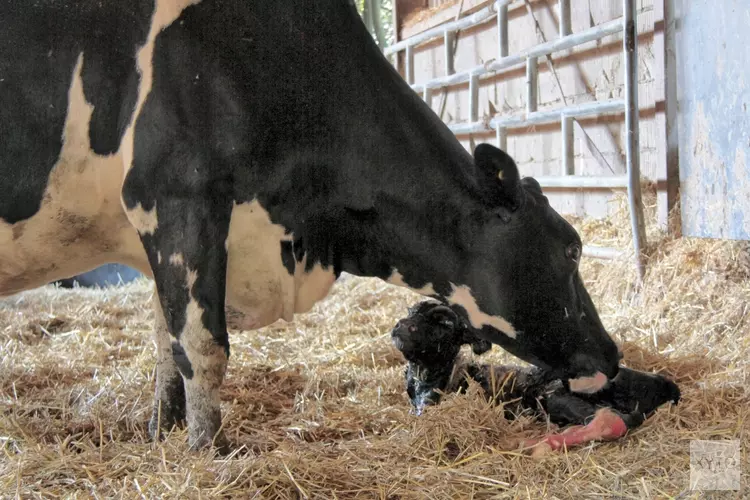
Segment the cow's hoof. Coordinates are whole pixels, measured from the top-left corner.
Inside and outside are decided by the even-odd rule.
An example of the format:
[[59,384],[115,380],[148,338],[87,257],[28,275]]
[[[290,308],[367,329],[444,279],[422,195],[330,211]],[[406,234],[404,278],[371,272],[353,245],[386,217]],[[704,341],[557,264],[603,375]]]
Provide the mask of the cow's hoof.
[[203,433],[196,437],[189,435],[189,447],[191,451],[202,451],[213,448],[220,455],[227,455],[231,450],[231,446],[223,431],[219,431],[219,433],[214,436],[208,436],[207,434]]
[[[156,402],[154,405],[151,419],[150,419],[148,428],[151,439],[155,441],[159,441],[163,439],[163,434],[171,432],[174,428],[184,428],[186,421],[184,395],[181,404],[177,398],[178,404]],[[161,405],[161,410],[158,406]]]
[[154,412],[148,424],[149,435],[153,441],[161,441],[164,437],[164,433],[168,433],[177,428],[183,428],[185,424],[184,414],[181,418],[178,416],[166,416],[162,414],[160,418],[157,412]]

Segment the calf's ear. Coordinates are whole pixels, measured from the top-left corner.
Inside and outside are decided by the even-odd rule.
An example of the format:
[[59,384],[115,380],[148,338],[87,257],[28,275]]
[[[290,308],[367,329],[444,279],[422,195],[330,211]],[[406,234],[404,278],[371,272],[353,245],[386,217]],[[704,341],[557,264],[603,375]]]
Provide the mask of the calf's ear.
[[480,178],[478,180],[486,195],[490,204],[494,206],[503,205],[513,211],[520,207],[523,201],[524,193],[521,183],[519,171],[514,161],[507,153],[496,147],[486,143],[481,143],[474,149],[474,161]]
[[434,308],[429,312],[429,316],[432,321],[443,325],[450,328],[454,328],[456,323],[457,317],[454,311],[447,306],[439,305]]

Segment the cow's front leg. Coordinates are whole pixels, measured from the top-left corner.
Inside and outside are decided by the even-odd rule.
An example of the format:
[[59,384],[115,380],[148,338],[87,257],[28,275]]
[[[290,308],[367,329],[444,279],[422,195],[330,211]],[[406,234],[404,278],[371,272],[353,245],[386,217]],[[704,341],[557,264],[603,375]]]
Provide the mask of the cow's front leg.
[[[220,431],[221,419],[219,391],[226,371],[229,349],[224,306],[225,302],[227,254],[225,246],[232,206],[205,194],[194,194],[178,198],[157,196],[155,201],[141,203],[128,214],[138,229],[152,269],[159,299],[169,337],[156,335],[161,356],[165,356],[167,339],[169,343],[169,353],[184,382],[186,413],[190,446],[195,449],[213,444],[223,448],[226,443]],[[173,364],[165,363],[166,370],[160,384],[175,383],[169,371]],[[164,399],[170,400],[170,395],[156,394],[164,409]],[[135,206],[131,198],[126,200],[126,205]]]
[[150,435],[155,440],[160,439],[162,430],[167,431],[184,422],[186,418],[186,410],[185,389],[182,377],[172,354],[172,340],[165,321],[158,294],[155,293],[152,300],[154,315],[154,335],[156,346],[156,382],[153,413],[149,426]]

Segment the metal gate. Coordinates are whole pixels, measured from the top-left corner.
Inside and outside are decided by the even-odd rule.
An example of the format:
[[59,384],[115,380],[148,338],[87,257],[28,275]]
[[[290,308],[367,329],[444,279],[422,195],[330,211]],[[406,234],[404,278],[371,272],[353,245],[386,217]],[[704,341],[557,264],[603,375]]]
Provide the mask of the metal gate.
[[[543,187],[592,189],[597,188],[627,189],[633,239],[634,258],[639,277],[643,278],[644,266],[641,253],[646,241],[641,197],[638,116],[636,0],[623,0],[623,17],[576,33],[571,32],[570,0],[558,0],[559,14],[559,38],[532,47],[516,54],[508,55],[508,6],[515,0],[498,0],[476,12],[463,18],[430,29],[392,45],[385,50],[386,56],[393,56],[394,64],[398,61],[397,52],[405,51],[405,79],[429,103],[435,90],[469,82],[469,122],[447,125],[457,135],[495,131],[497,146],[503,150],[507,149],[507,129],[561,122],[563,156],[560,176],[535,177]],[[540,58],[621,32],[623,36],[625,98],[604,100],[543,111],[538,111],[538,66]],[[626,175],[598,176],[574,175],[574,138],[573,120],[577,118],[625,111],[626,139]],[[478,93],[481,80],[497,72],[522,65],[526,65],[526,113],[519,116],[497,115],[488,120],[478,120]],[[497,58],[486,63],[458,73],[453,70],[453,46],[457,32],[489,21],[496,17],[498,37]],[[414,46],[443,38],[445,54],[445,75],[419,84],[414,83]],[[609,259],[622,258],[626,253],[619,249],[586,245],[583,254],[592,257]]]

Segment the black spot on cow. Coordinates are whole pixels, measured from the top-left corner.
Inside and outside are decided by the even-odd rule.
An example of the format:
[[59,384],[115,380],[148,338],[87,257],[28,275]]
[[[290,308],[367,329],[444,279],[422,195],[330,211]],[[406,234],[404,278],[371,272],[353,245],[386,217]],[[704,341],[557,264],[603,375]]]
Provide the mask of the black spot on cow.
[[181,374],[187,379],[192,379],[194,375],[192,365],[185,352],[183,347],[177,342],[172,342],[172,355],[175,362]]
[[99,155],[108,155],[117,151],[136,104],[140,79],[136,59],[137,49],[145,42],[149,29],[149,20],[153,10],[153,0],[138,0],[123,3],[116,8],[90,2],[92,31],[88,33],[87,42],[84,47],[84,58],[82,70],[82,79],[86,100],[94,106],[90,129],[90,139],[92,150]]
[[281,249],[281,256],[282,262],[287,271],[290,275],[294,275],[296,264],[294,253],[293,243],[290,241],[280,241]]
[[145,41],[154,0],[134,0],[126,2],[0,2],[0,90],[0,185],[0,219],[12,224],[30,218],[39,210],[51,171],[58,159],[62,146],[63,129],[68,108],[68,93],[77,59],[84,52],[83,74],[84,92],[87,101],[95,107],[90,130],[92,148],[99,154],[109,154],[116,151],[132,112],[137,93],[138,76],[134,59],[137,47]]
[[293,243],[294,258],[297,263],[302,262],[305,256],[305,252],[302,238],[296,238]]

